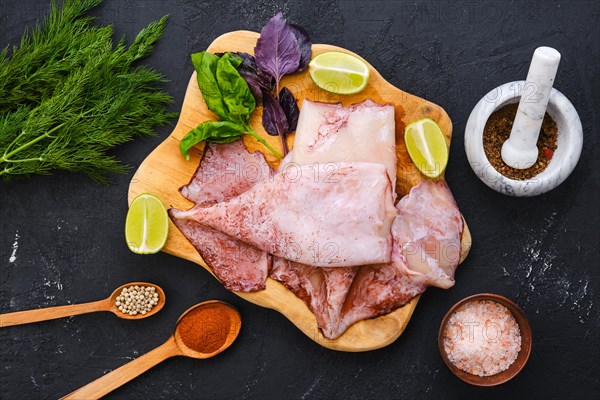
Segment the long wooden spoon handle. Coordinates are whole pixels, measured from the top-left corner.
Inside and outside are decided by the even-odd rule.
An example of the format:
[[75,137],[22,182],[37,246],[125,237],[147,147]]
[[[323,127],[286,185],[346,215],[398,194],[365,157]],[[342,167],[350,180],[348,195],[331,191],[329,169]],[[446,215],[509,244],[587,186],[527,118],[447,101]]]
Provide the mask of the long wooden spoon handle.
[[65,317],[93,312],[104,311],[108,311],[112,305],[108,299],[98,301],[87,303],[61,306],[38,309],[2,314],[0,314],[0,327],[4,327],[23,324],[55,319]]
[[98,399],[133,379],[166,359],[177,355],[181,355],[180,351],[176,344],[172,335],[164,344],[138,358],[107,374],[61,398],[61,400],[91,400]]

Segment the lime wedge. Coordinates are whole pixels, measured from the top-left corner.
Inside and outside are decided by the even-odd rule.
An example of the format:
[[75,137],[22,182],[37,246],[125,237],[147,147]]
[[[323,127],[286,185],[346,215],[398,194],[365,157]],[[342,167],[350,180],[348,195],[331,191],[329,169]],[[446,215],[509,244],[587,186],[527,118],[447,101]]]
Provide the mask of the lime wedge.
[[161,250],[165,244],[168,234],[168,217],[167,212],[160,199],[151,194],[143,193],[136,197],[131,204],[127,214],[125,226],[125,234],[127,245],[132,252],[139,254],[154,254]]
[[312,59],[309,65],[309,75],[317,86],[329,92],[340,94],[353,94],[362,91],[366,86],[368,82],[370,74],[369,68],[366,63],[354,56],[345,53],[337,52],[326,52],[318,55]]
[[440,128],[433,120],[427,118],[409,124],[405,129],[405,133],[404,137],[408,152],[413,162],[420,171],[429,178],[438,178],[444,171],[447,165],[448,159],[448,148],[446,142],[445,137]]

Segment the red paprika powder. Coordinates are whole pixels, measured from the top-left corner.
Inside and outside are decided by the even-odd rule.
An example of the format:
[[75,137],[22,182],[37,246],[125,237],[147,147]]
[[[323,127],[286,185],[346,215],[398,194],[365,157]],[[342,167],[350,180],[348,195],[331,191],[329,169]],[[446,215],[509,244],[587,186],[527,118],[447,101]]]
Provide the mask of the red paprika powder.
[[230,331],[231,323],[230,310],[226,307],[216,304],[200,307],[189,312],[179,323],[177,329],[184,344],[194,351],[206,354],[215,352],[221,348],[225,342]]

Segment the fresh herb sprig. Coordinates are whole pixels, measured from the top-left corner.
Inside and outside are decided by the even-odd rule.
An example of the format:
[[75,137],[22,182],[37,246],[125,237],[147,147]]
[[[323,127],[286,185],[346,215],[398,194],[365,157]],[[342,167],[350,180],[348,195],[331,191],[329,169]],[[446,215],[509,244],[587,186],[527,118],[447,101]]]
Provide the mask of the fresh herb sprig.
[[136,62],[151,53],[154,44],[163,34],[167,17],[152,23],[138,34],[128,49],[122,39],[114,47],[111,26],[98,27],[90,24],[91,19],[84,14],[103,0],[65,0],[60,8],[54,3],[44,24],[23,36],[20,45],[9,52],[8,48],[0,52],[0,175],[6,182],[14,177],[31,174],[48,174],[58,169],[84,173],[103,184],[108,182],[106,174],[112,172],[125,172],[128,168],[106,152],[113,147],[131,140],[135,137],[154,135],[153,126],[165,124],[177,114],[166,112],[165,106],[173,100],[156,85],[166,80],[161,74],[145,66],[136,66]]
[[243,52],[212,54],[205,51],[193,54],[192,59],[197,75],[198,84],[208,108],[219,117],[222,121],[205,121],[188,133],[180,143],[180,150],[185,158],[189,160],[189,150],[198,142],[204,141],[223,143],[239,140],[243,134],[251,135],[264,145],[278,158],[283,157],[254,131],[248,122],[251,114],[257,104],[263,103],[262,125],[270,136],[280,136],[284,156],[289,152],[286,140],[287,135],[296,130],[299,114],[299,109],[294,95],[286,88],[279,89],[282,76],[305,70],[308,66],[312,53],[310,37],[306,31],[298,25],[290,24],[284,19],[282,13],[278,13],[263,27],[255,48],[255,57]]
[[312,45],[308,33],[300,26],[288,23],[283,17],[283,13],[278,13],[262,28],[261,33],[256,45],[254,59],[256,67],[255,76],[263,73],[273,77],[274,86],[262,86],[263,111],[262,123],[267,133],[273,136],[279,136],[281,141],[284,154],[288,154],[288,148],[286,138],[288,134],[296,130],[299,113],[299,109],[292,93],[285,87],[280,90],[280,82],[283,76],[305,70],[308,66],[312,53]]
[[208,108],[219,117],[222,121],[205,121],[189,132],[180,143],[180,151],[185,158],[189,160],[189,150],[197,143],[203,141],[218,143],[226,143],[238,140],[245,134],[249,134],[266,147],[278,158],[282,158],[281,154],[274,149],[259,135],[254,131],[249,122],[250,116],[256,106],[256,102],[248,85],[237,70],[243,59],[231,53],[226,53],[221,56],[204,51],[191,55],[192,62],[197,73],[197,80],[205,102]]

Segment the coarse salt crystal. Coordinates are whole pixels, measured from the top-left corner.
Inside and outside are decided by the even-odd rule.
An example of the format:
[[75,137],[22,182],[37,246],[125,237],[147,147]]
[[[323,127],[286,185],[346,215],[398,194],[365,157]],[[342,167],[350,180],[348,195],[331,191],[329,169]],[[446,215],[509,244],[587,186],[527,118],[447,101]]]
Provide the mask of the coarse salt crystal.
[[483,376],[495,375],[507,369],[516,359],[521,349],[521,336],[519,327],[512,313],[505,306],[493,301],[479,300],[469,302],[457,309],[451,316],[444,331],[444,348],[449,360],[457,367],[466,372],[474,375]]

